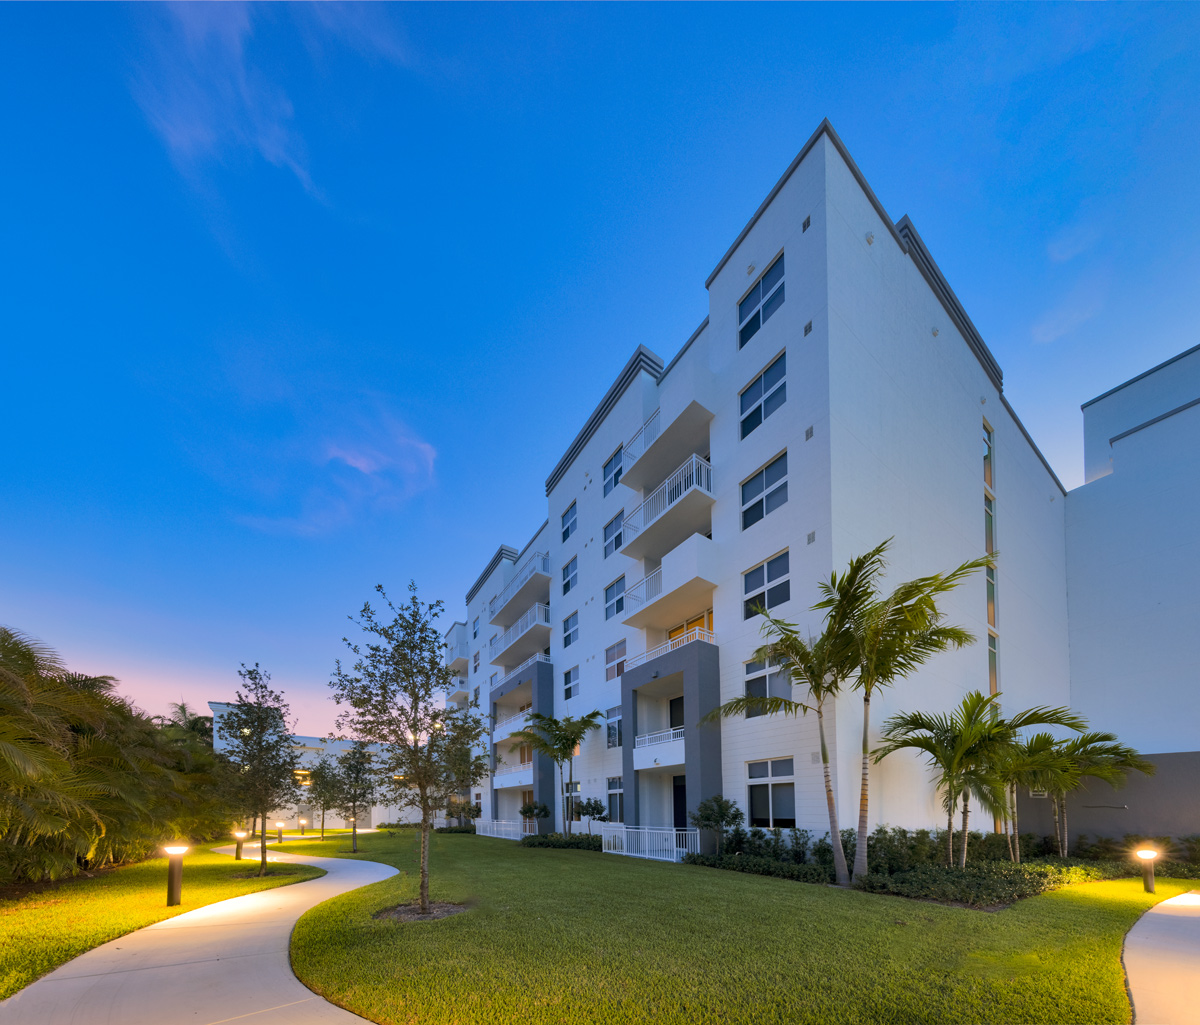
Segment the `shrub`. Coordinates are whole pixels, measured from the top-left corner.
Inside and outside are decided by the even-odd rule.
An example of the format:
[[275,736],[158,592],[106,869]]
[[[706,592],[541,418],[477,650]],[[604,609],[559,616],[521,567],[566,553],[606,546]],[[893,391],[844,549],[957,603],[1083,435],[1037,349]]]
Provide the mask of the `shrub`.
[[460,833],[474,834],[476,831],[474,824],[459,826],[450,826],[438,827],[433,831],[443,834],[462,834]]
[[789,857],[795,862],[801,864],[805,863],[811,842],[811,831],[793,828],[790,832],[789,841]]
[[543,835],[534,835],[523,837],[520,842],[521,846],[530,847],[565,849],[577,849],[597,851],[602,851],[602,839],[601,835],[575,834],[567,836],[561,833],[550,833]]
[[832,870],[819,865],[782,861],[771,858],[733,854],[720,857],[697,854],[688,854],[683,857],[684,863],[701,866],[775,877],[810,883],[824,884],[833,882]]

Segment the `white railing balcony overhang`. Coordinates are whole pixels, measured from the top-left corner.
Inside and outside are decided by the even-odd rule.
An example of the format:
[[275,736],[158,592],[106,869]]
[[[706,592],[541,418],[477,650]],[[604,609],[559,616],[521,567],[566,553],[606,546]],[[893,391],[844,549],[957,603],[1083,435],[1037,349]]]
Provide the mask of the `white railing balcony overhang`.
[[701,628],[695,628],[645,652],[628,657],[625,664],[626,671],[692,642],[701,641],[712,644],[716,643],[715,634],[711,631]]
[[523,661],[519,666],[507,673],[503,679],[493,687],[493,689],[504,686],[519,676],[529,667],[535,663],[540,662],[551,663],[551,657],[543,652],[536,652]]
[[658,598],[662,593],[663,576],[661,566],[640,581],[625,590],[626,607],[635,608],[648,604]]
[[635,748],[643,748],[683,740],[685,736],[684,727],[676,727],[645,734],[635,736]]
[[535,574],[550,575],[550,557],[548,553],[534,552],[516,572],[513,577],[497,595],[492,598],[489,604],[489,613],[493,618],[520,590]]
[[492,773],[493,777],[498,777],[510,775],[533,769],[533,761],[517,763],[516,765],[501,765]]
[[493,730],[494,735],[498,735],[505,736],[516,730],[524,728],[528,723],[529,710],[527,710],[507,717],[497,722]]
[[698,490],[713,498],[712,465],[698,455],[692,455],[678,469],[636,507],[623,518],[622,526],[624,547],[658,520],[691,491]]
[[505,631],[490,647],[490,658],[494,659],[528,631],[536,626],[550,626],[550,610],[548,605],[536,603],[522,615],[520,619]]
[[659,436],[660,416],[661,410],[656,410],[645,422],[626,444],[623,449],[624,460],[631,464],[641,457]]

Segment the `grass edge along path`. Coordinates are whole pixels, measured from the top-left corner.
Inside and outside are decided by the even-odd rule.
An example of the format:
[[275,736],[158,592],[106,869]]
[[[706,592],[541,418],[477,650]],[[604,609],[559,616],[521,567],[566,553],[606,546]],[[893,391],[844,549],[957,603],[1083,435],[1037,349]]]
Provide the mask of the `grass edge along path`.
[[1125,934],[1148,907],[1197,886],[1194,880],[1159,879],[1157,895],[1143,894],[1140,878],[1079,884],[1023,900],[1000,912],[983,912],[882,895],[581,851],[531,849],[497,838],[434,834],[431,855],[431,899],[473,904],[470,912],[434,922],[403,923],[373,918],[375,911],[414,899],[417,887],[415,837],[360,836],[360,858],[394,865],[402,874],[327,901],[301,916],[292,936],[292,967],[302,983],[332,1002],[379,1023],[618,1023],[773,1022],[1062,1022],[1127,1023],[1132,1019],[1120,956]]
[[318,877],[326,872],[313,866],[287,864],[285,871],[262,878],[233,878],[258,869],[258,849],[247,850],[245,861],[237,862],[230,856],[213,852],[213,847],[226,845],[226,840],[193,848],[184,858],[182,903],[175,907],[166,907],[167,858],[156,858],[98,873],[93,878],[79,877],[14,898],[0,899],[0,999],[4,999],[78,955],[135,930],[226,899]]

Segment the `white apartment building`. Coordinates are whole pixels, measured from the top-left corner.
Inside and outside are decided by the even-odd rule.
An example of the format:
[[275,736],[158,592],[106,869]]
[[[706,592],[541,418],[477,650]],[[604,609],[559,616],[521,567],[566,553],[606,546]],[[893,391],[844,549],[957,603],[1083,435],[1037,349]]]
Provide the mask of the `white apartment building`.
[[[1193,528],[1200,432],[1200,351],[1195,349],[1085,406],[1089,483],[1069,497],[1004,396],[1001,370],[907,217],[893,223],[827,121],[816,131],[709,276],[709,314],[669,363],[640,345],[546,479],[547,519],[521,551],[501,545],[467,594],[466,618],[447,632],[448,663],[459,675],[452,699],[476,700],[493,721],[491,779],[476,791],[482,831],[504,836],[562,828],[554,766],[509,740],[529,710],[557,716],[604,712],[606,725],[583,742],[574,768],[580,797],[605,800],[611,818],[633,829],[681,830],[700,801],[716,792],[737,800],[750,825],[827,829],[815,719],[772,717],[700,722],[713,707],[742,693],[788,693],[790,685],[750,659],[763,637],[752,603],[817,632],[817,582],[890,536],[888,583],[947,569],[990,550],[1000,552],[996,571],[976,576],[945,598],[948,621],[972,629],[979,643],[939,657],[872,703],[873,744],[884,719],[900,710],[947,710],[971,690],[1000,691],[1007,708],[1069,704],[1144,753],[1194,752],[1156,777],[1158,805],[1200,770],[1196,673],[1188,639],[1198,611],[1192,580],[1200,562]],[[897,753],[871,770],[871,824],[930,827],[944,817],[920,759]],[[849,826],[858,808],[862,696],[841,696],[827,718],[839,816]],[[518,809],[532,799],[556,810],[546,823],[519,822]],[[1200,833],[1197,799],[1189,788],[1184,815]],[[1108,825],[1128,832],[1129,818]]]

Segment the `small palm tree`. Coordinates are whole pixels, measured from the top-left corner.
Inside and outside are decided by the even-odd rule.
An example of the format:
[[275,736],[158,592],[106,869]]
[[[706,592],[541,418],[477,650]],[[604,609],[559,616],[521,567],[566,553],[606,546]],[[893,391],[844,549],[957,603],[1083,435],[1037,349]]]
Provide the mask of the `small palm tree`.
[[585,736],[591,731],[599,728],[604,716],[598,709],[581,717],[565,716],[560,719],[534,712],[528,715],[529,728],[512,733],[513,744],[511,750],[516,751],[523,745],[528,745],[535,751],[544,754],[554,762],[559,772],[565,834],[571,835],[572,810],[571,805],[574,788],[573,767],[574,756]]
[[1016,740],[1001,756],[998,770],[1006,790],[1006,827],[1009,837],[1010,858],[1017,864],[1021,861],[1019,824],[1017,804],[1018,788],[1055,791],[1069,784],[1070,764],[1057,750],[1057,742],[1053,735],[1045,732],[1038,732],[1029,737]]
[[1131,747],[1120,744],[1114,733],[1091,732],[1056,743],[1056,750],[1069,767],[1062,777],[1059,785],[1047,787],[1054,802],[1055,826],[1060,856],[1066,858],[1069,850],[1066,796],[1090,778],[1104,781],[1117,788],[1123,785],[1130,770],[1153,776],[1157,768]]

